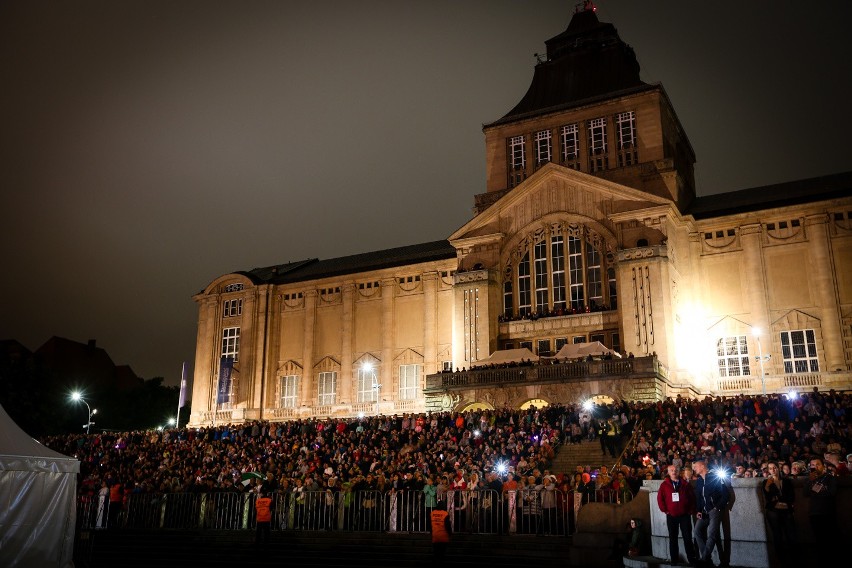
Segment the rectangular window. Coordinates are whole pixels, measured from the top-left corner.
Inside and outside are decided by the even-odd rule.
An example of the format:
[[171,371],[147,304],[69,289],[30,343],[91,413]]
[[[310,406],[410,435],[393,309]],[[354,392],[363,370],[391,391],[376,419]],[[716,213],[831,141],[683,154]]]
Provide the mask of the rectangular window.
[[819,367],[816,347],[814,329],[805,330],[787,331],[781,332],[781,340],[782,354],[784,365],[784,370],[786,374],[796,373],[819,372]]
[[232,327],[223,329],[221,357],[232,357],[235,363],[239,360],[240,328],[238,327]]
[[280,388],[280,408],[296,408],[298,400],[298,375],[289,375],[287,376],[280,377],[279,390]]
[[594,342],[596,341],[602,343],[600,344],[605,344],[605,335],[601,333],[602,334],[590,334],[590,342]]
[[628,112],[620,113],[616,115],[616,126],[618,138],[618,166],[628,166],[637,163],[637,150],[636,137],[635,114],[632,110]]
[[532,342],[530,341],[523,341],[519,342],[519,348],[526,348],[530,350],[532,350]]
[[518,314],[521,316],[529,315],[531,311],[530,269],[529,254],[528,251],[518,264],[518,289],[519,307]]
[[719,377],[728,377],[747,376],[751,375],[746,336],[742,336],[721,337],[717,342],[717,358],[719,373]]
[[228,300],[225,300],[223,304],[223,317],[231,317],[240,316],[242,311],[242,299],[232,299]]
[[446,372],[452,372],[453,368],[452,367],[452,361],[443,361],[442,364],[442,370]]
[[541,339],[537,341],[537,346],[538,350],[537,354],[540,356],[551,356],[550,347],[550,340],[546,339]]
[[618,332],[614,332],[611,334],[612,342],[612,346],[611,348],[615,351],[621,353],[620,335]]
[[595,172],[608,169],[606,126],[606,118],[593,119],[588,122],[589,144],[589,172]]
[[552,136],[550,130],[536,132],[534,135],[534,144],[536,165],[539,166],[551,161],[552,151]]
[[525,179],[526,158],[525,155],[525,140],[523,135],[509,138],[509,189],[518,185]]
[[601,255],[595,247],[586,242],[587,270],[587,278],[586,287],[589,305],[590,309],[594,310],[598,307],[602,305],[603,297]]
[[560,352],[559,351],[564,345],[568,344],[568,342],[567,338],[557,338],[555,341],[555,348],[556,352]]
[[564,243],[562,235],[557,235],[552,238],[551,243],[551,263],[552,267],[551,271],[552,277],[553,299],[553,305],[554,311],[564,310],[566,307],[566,285],[565,274]]
[[536,312],[540,314],[547,312],[549,308],[548,297],[547,249],[547,242],[543,240],[534,245],[535,263],[535,278]]
[[513,303],[512,282],[507,280],[504,284],[504,317],[509,318],[513,315]]
[[318,378],[318,405],[322,406],[333,405],[336,401],[336,386],[337,372],[320,372]]
[[609,297],[609,302],[608,306],[610,310],[614,310],[618,308],[617,295],[617,286],[616,282],[615,269],[610,266],[607,270],[608,279]]
[[579,238],[573,237],[568,237],[568,248],[569,260],[568,264],[569,270],[570,294],[571,307],[578,311],[582,311],[584,306],[583,279],[582,254],[582,243]]
[[579,137],[578,124],[574,124],[562,126],[560,130],[560,139],[562,151],[562,160],[564,166],[579,170],[579,161],[580,157],[579,148]]
[[575,344],[579,344],[586,343],[586,337],[584,336],[574,336],[572,339],[572,343]]
[[419,381],[421,365],[417,364],[410,364],[399,366],[399,400],[413,400],[417,399],[419,388]]
[[378,398],[377,379],[376,371],[373,369],[358,368],[357,373],[357,386],[356,399],[358,403],[369,402],[376,402]]

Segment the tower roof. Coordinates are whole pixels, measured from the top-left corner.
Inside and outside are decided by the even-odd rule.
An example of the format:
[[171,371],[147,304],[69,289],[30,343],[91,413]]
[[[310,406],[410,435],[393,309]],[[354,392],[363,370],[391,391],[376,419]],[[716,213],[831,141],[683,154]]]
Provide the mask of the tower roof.
[[578,102],[645,86],[639,77],[640,68],[632,48],[621,40],[616,29],[612,24],[599,21],[591,2],[587,2],[584,8],[575,13],[565,31],[545,42],[547,50],[546,60],[536,65],[532,82],[522,100],[508,113],[493,124],[504,123],[520,116],[555,110],[562,106],[569,106]]

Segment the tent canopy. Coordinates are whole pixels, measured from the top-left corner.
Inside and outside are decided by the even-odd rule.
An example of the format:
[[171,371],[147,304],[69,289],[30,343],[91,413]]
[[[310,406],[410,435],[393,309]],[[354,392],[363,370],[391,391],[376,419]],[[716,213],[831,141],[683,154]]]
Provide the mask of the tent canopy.
[[555,356],[558,359],[575,359],[585,357],[589,355],[596,356],[602,356],[607,354],[611,354],[615,357],[621,357],[618,352],[608,348],[598,341],[588,343],[566,344],[562,346]]
[[495,365],[519,362],[524,361],[538,361],[540,357],[533,353],[527,348],[518,348],[516,349],[498,350],[493,353],[487,358],[479,360],[475,364],[478,366],[495,364]]
[[76,476],[80,469],[80,462],[43,446],[23,431],[0,405],[0,565],[10,567],[55,566],[60,568],[73,567],[73,550],[76,510]]

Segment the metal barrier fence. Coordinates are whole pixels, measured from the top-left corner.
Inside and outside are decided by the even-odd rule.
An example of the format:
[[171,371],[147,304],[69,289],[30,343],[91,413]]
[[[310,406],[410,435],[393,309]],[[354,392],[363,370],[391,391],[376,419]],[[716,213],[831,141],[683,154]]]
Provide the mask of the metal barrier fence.
[[[437,503],[428,501],[422,490],[337,492],[321,491],[298,491],[274,494],[271,530],[298,531],[430,532],[431,528],[430,516]],[[566,536],[574,533],[576,513],[586,502],[624,503],[633,498],[629,491],[618,492],[604,489],[586,493],[527,489],[502,493],[493,490],[449,491],[443,496],[454,532],[477,534],[520,534],[554,536]],[[77,504],[78,530],[119,529],[175,529],[252,530],[256,528],[255,493],[220,492],[216,493],[133,493],[124,503],[112,504],[106,499],[80,497]]]

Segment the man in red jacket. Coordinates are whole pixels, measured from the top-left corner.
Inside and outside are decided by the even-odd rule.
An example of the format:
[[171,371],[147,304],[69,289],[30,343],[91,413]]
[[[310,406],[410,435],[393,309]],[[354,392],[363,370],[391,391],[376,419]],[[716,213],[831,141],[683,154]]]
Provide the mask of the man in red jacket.
[[671,565],[678,565],[679,559],[678,532],[682,535],[688,562],[692,565],[697,559],[692,538],[691,516],[696,513],[696,499],[692,485],[681,477],[680,468],[674,465],[667,465],[667,478],[662,482],[657,497],[659,509],[666,515],[666,522],[668,530]]

